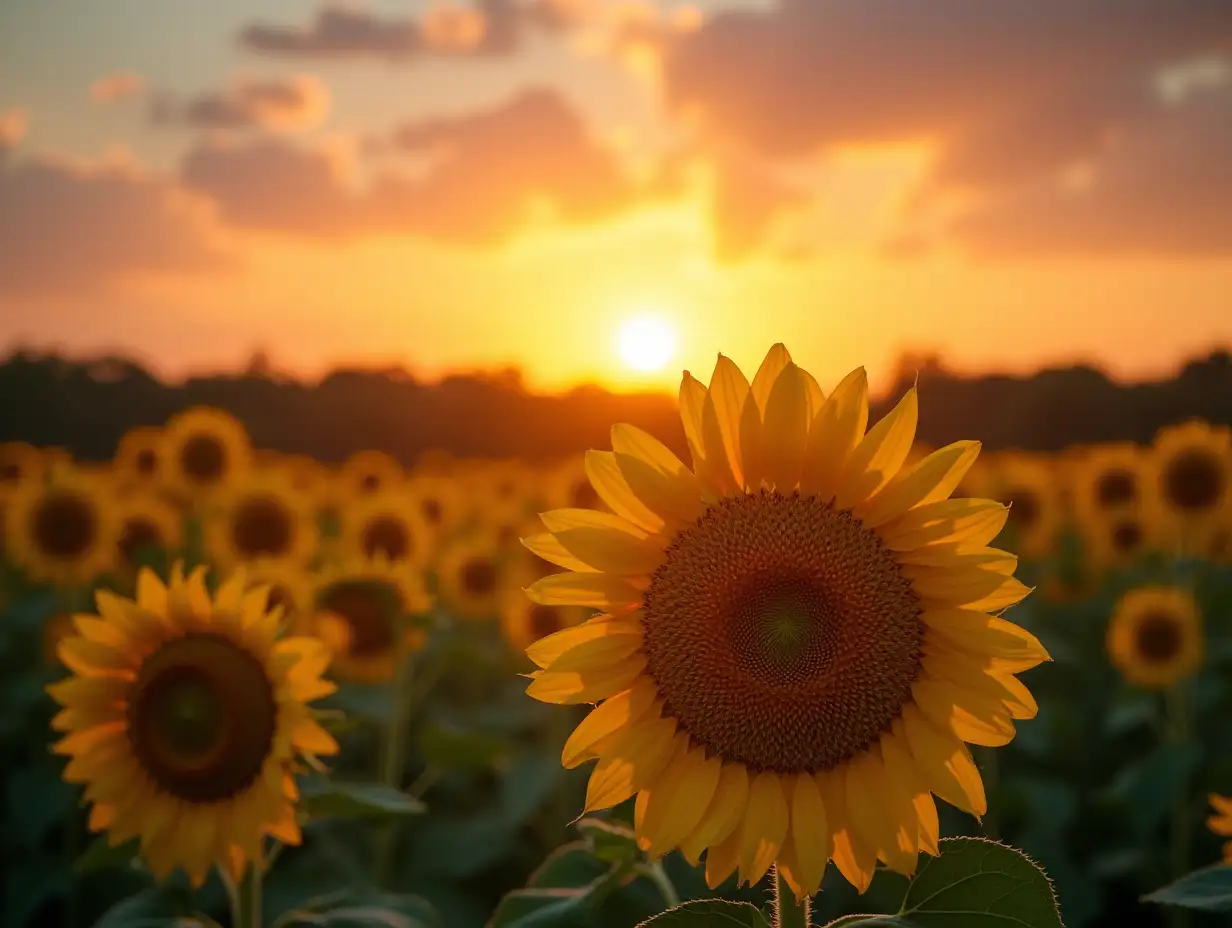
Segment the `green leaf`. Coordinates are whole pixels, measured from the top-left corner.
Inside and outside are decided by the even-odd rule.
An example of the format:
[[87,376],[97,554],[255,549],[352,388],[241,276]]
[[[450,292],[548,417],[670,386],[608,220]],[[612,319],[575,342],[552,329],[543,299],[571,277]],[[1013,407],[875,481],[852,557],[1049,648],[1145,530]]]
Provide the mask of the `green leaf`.
[[351,906],[319,912],[296,911],[288,914],[278,921],[277,928],[291,928],[295,926],[321,926],[325,928],[420,928],[437,922],[426,922],[395,909],[376,906]]
[[90,845],[75,861],[72,869],[76,874],[81,875],[111,868],[129,865],[138,854],[140,846],[139,839],[134,838],[112,847],[108,842],[108,836],[104,834],[94,839]]
[[150,887],[113,905],[95,922],[92,928],[170,928],[189,920],[180,919],[171,897],[166,890],[158,887]]
[[528,879],[528,888],[580,888],[599,878],[610,869],[610,865],[596,858],[587,842],[577,840],[555,848]]
[[586,818],[577,823],[577,827],[589,844],[594,855],[601,860],[616,863],[625,863],[637,858],[639,853],[634,832],[626,827],[616,823],[594,818]]
[[642,922],[639,927],[650,926],[657,928],[770,928],[770,923],[762,912],[751,903],[735,902],[718,899],[704,899],[686,902]]
[[508,893],[501,901],[486,928],[548,928],[585,928],[593,923],[595,908],[614,886],[620,877],[619,869],[615,868],[582,887],[574,888],[538,888],[518,890]]
[[425,803],[403,792],[381,784],[337,782],[323,777],[309,777],[301,785],[302,807],[311,819],[340,818],[366,820],[379,820],[421,814],[426,810]]
[[1201,761],[1203,748],[1189,741],[1183,744],[1161,743],[1152,752],[1139,762],[1123,767],[1104,793],[1107,798],[1126,805],[1130,821],[1144,837],[1150,835],[1170,812],[1173,799],[1194,774]]
[[1000,843],[978,838],[950,838],[940,841],[941,854],[938,858],[925,857],[909,888],[898,915],[885,920],[885,924],[909,925],[913,928],[981,928],[994,920],[1005,928],[1063,928],[1053,889],[1045,872],[1022,852]]
[[389,893],[370,887],[349,887],[343,891],[327,894],[307,901],[278,919],[273,928],[296,925],[327,925],[331,928],[347,928],[351,926],[389,926],[393,928],[440,928],[442,923],[439,914],[428,901],[419,896]]
[[1219,864],[1194,871],[1171,884],[1144,897],[1142,901],[1212,912],[1232,912],[1232,865]]
[[419,739],[419,749],[428,763],[447,770],[460,769],[487,769],[508,751],[508,742],[499,736],[431,722],[422,729]]

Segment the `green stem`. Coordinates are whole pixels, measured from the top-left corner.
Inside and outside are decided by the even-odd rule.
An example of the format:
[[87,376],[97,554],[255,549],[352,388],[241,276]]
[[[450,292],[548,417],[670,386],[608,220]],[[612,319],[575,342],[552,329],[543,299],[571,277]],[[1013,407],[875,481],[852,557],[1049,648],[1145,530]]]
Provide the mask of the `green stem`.
[[262,864],[258,861],[251,861],[238,884],[234,883],[228,874],[220,867],[219,871],[227,888],[231,906],[231,928],[260,928],[262,921]]
[[808,928],[811,924],[811,900],[807,895],[802,901],[797,901],[794,892],[786,881],[776,865],[773,869],[775,892],[773,904],[774,916],[774,928]]
[[680,905],[681,900],[673,884],[663,868],[661,861],[655,860],[644,865],[641,869],[644,875],[654,883],[664,901],[665,909],[670,909]]
[[[407,654],[399,664],[392,688],[392,705],[381,748],[380,777],[382,783],[391,788],[401,790],[404,771],[406,742],[410,720],[432,684],[424,680],[415,687],[414,654]],[[376,857],[376,873],[379,886],[388,887],[392,876],[393,857],[399,830],[399,821],[387,822],[377,838]]]
[[[1190,871],[1189,852],[1192,838],[1189,805],[1189,785],[1187,777],[1178,786],[1174,797],[1171,818],[1170,863],[1171,879],[1178,879]],[[1189,717],[1186,681],[1180,681],[1165,693],[1168,740],[1179,748],[1189,740]],[[1180,907],[1168,907],[1170,928],[1185,928],[1189,921],[1187,911]]]

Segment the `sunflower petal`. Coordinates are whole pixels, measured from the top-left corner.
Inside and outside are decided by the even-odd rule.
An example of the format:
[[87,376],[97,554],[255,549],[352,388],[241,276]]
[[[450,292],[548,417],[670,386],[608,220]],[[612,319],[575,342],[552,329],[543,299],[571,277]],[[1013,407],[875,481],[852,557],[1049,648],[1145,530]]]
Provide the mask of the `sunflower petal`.
[[987,803],[980,774],[966,746],[957,738],[944,729],[934,726],[919,708],[909,703],[904,707],[901,719],[901,728],[919,772],[933,793],[950,804],[979,818],[987,812]]
[[842,771],[836,770],[816,775],[817,784],[827,812],[827,821],[831,834],[832,858],[840,872],[861,895],[869,888],[876,868],[876,854],[867,848],[857,835],[851,821],[846,798],[846,789]]
[[848,509],[868,499],[897,475],[911,450],[918,422],[918,398],[916,389],[912,387],[894,409],[880,420],[867,434],[851,454],[840,477],[835,502],[837,508]]
[[907,799],[888,776],[878,748],[874,746],[848,763],[845,777],[847,808],[857,835],[880,859],[897,872],[909,875],[914,871],[918,853],[915,842],[917,829],[913,808],[907,805]]
[[[746,808],[750,782],[744,764],[730,763],[722,765],[714,793],[705,812],[694,829],[681,843],[682,854],[695,866],[706,848],[719,844],[735,833]],[[735,862],[722,877],[735,868]]]
[[977,499],[947,499],[914,508],[902,516],[880,527],[878,533],[888,548],[897,551],[906,551],[932,544],[986,545],[992,541],[1005,526],[1009,512],[1008,508],[998,501]]
[[800,480],[800,491],[805,494],[815,494],[824,502],[832,501],[839,488],[839,480],[848,459],[864,436],[868,417],[868,400],[867,377],[864,368],[859,368],[846,377],[823,404],[810,426],[808,444]]
[[769,868],[786,837],[789,824],[789,811],[778,774],[771,771],[763,771],[754,776],[750,784],[748,802],[740,829],[740,880],[751,885],[759,881]]
[[1034,635],[1018,625],[982,612],[966,609],[930,609],[924,611],[921,617],[928,629],[929,639],[937,639],[944,646],[958,651],[986,656],[994,668],[1014,673],[1024,671],[1051,660],[1049,653]]
[[537,671],[526,691],[528,695],[540,701],[556,704],[570,704],[593,703],[627,689],[640,676],[646,665],[646,656],[639,652],[617,663],[586,671]]
[[[697,746],[675,759],[670,766],[647,790],[649,797],[640,831],[649,841],[646,852],[652,859],[660,857],[678,845],[696,826],[705,812],[719,780],[721,762],[718,757],[706,758],[704,748]],[[687,734],[678,733],[677,738],[688,740]]]
[[767,400],[762,443],[762,465],[765,481],[780,492],[788,492],[798,484],[807,448],[809,424],[806,383],[799,368],[789,363],[775,382]]
[[978,441],[960,441],[939,449],[896,477],[866,501],[857,505],[853,511],[866,525],[876,527],[904,514],[910,509],[948,498],[977,459],[981,446]]
[[996,696],[960,685],[950,680],[933,678],[926,674],[912,684],[913,697],[923,713],[936,725],[967,742],[992,747],[1005,745],[1014,738],[1015,731],[1008,710]]
[[585,573],[599,573],[600,571],[565,548],[558,538],[552,532],[534,534],[520,539],[523,546],[542,559],[570,571]]
[[814,777],[806,773],[796,775],[791,794],[791,833],[795,855],[795,874],[805,893],[810,895],[817,892],[832,850],[831,839],[826,809]]
[[742,413],[750,388],[743,374],[731,360],[719,354],[709,387],[707,401],[703,411],[703,431],[706,441],[706,460],[715,465],[726,460],[734,488],[744,486],[744,479],[740,451],[739,431]]
[[636,680],[631,688],[606,699],[588,714],[568,738],[562,751],[561,761],[564,768],[571,769],[590,759],[598,756],[592,749],[600,740],[638,721],[650,711],[658,695],[657,687],[651,679],[643,676]]
[[578,557],[582,562],[597,571],[623,576],[649,576],[663,561],[663,551],[656,542],[627,533],[611,529],[589,528],[574,528],[557,533],[556,538],[565,549]]
[[633,491],[622,473],[614,452],[590,450],[585,453],[584,462],[586,474],[597,495],[613,512],[649,533],[658,533],[665,527],[664,519],[649,508]]
[[538,580],[525,590],[533,602],[548,605],[575,605],[599,608],[617,608],[639,604],[642,599],[642,593],[632,585],[618,578],[602,573],[565,572],[546,576]]
[[706,856],[705,879],[708,887],[713,890],[722,884],[738,866],[741,846],[741,834],[739,829],[734,829],[726,838],[714,845],[710,846]]
[[525,650],[529,658],[540,667],[548,668],[565,653],[587,642],[613,634],[626,634],[640,631],[640,612],[628,617],[614,618],[606,616],[593,618],[578,625],[556,631],[533,643]]
[[678,405],[687,442],[693,461],[695,473],[701,478],[703,474],[705,457],[702,424],[702,414],[707,394],[707,388],[686,370],[683,375],[679,393]]
[[663,769],[671,757],[676,729],[675,719],[668,717],[640,721],[603,741],[599,762],[590,776],[584,808],[585,812],[606,808],[619,804],[647,786]]

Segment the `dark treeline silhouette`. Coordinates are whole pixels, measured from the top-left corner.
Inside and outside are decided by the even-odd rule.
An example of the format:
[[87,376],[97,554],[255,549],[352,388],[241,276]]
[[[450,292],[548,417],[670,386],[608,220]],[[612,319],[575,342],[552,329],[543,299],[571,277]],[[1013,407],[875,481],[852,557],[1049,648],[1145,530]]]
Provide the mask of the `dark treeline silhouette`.
[[[123,432],[136,425],[161,425],[177,411],[202,404],[226,408],[247,426],[255,446],[337,462],[358,449],[381,448],[409,465],[428,449],[442,449],[458,457],[553,459],[590,448],[609,447],[609,426],[623,420],[647,429],[683,456],[686,446],[673,397],[657,394],[614,394],[590,385],[553,397],[527,392],[517,371],[456,375],[434,383],[419,382],[403,370],[337,370],[315,384],[272,375],[266,367],[235,374],[192,378],[181,384],[166,384],[132,361],[116,357],[82,361],[18,351],[0,364],[0,439],[63,447],[82,460],[110,459]],[[918,378],[923,399],[919,439],[937,446],[962,438],[979,438],[988,449],[1058,450],[1068,445],[1123,440],[1148,442],[1159,427],[1194,417],[1232,425],[1232,355],[1222,350],[1188,363],[1174,379],[1126,384],[1111,381],[1099,370],[1086,366],[1046,369],[1029,376],[965,376],[949,371],[934,356],[904,356],[893,388],[873,405],[874,420]]]

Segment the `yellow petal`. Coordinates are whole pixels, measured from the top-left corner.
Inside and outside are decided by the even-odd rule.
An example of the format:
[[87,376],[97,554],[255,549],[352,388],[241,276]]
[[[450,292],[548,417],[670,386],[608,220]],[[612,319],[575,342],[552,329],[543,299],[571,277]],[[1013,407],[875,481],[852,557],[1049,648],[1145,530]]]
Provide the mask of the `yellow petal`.
[[824,403],[826,396],[813,376],[806,370],[799,368],[799,373],[805,383],[807,407],[807,419],[811,425]]
[[818,891],[828,860],[832,853],[831,834],[823,800],[812,775],[805,773],[796,775],[791,798],[791,831],[795,860],[795,875],[805,893],[810,895]]
[[[721,762],[718,757],[706,758],[704,748],[697,746],[674,759],[670,766],[645,791],[649,796],[640,832],[650,841],[645,849],[649,857],[658,858],[671,850],[694,830],[708,806],[719,779]],[[678,732],[677,739],[684,738],[687,745],[688,735]]]
[[876,527],[904,514],[910,509],[948,498],[978,457],[981,446],[977,441],[960,441],[935,451],[906,471],[901,473],[868,500],[855,507],[854,512],[866,525]]
[[737,867],[740,855],[741,834],[739,829],[735,829],[722,841],[709,847],[706,855],[705,878],[707,885],[710,889],[715,889],[725,881]]
[[965,606],[989,611],[1017,603],[1030,592],[1020,581],[1001,572],[994,563],[991,570],[976,566],[961,566],[939,569],[904,566],[901,572],[911,580],[916,594],[928,608]]
[[840,872],[861,895],[868,889],[876,868],[876,854],[866,847],[857,835],[851,822],[847,804],[844,772],[841,768],[830,772],[818,774],[816,780],[827,814],[827,818],[832,837],[832,858]]
[[806,383],[798,367],[789,363],[775,382],[768,398],[765,409],[761,451],[763,475],[767,483],[781,492],[789,492],[798,484],[807,447],[809,425]]
[[557,672],[537,671],[526,691],[529,696],[541,701],[556,704],[569,704],[592,703],[612,696],[630,687],[647,665],[644,653],[638,652],[620,662],[584,672],[572,671]]
[[914,508],[902,516],[880,527],[878,533],[888,548],[898,551],[908,551],[928,544],[943,543],[974,545],[988,544],[998,535],[1008,519],[1008,508],[995,500],[959,499],[943,500]]
[[910,748],[905,736],[892,730],[883,735],[880,742],[887,775],[893,777],[900,782],[905,793],[911,796],[917,827],[917,841],[920,850],[933,856],[939,856],[939,824],[937,810],[925,779],[921,774],[911,755]]
[[1047,651],[1034,635],[1016,624],[984,613],[966,609],[928,609],[922,615],[922,620],[928,628],[930,637],[935,635],[946,645],[954,649],[988,657],[994,667],[1013,673],[1024,671],[1051,659]]
[[640,613],[635,613],[633,617],[616,619],[609,617],[591,619],[579,625],[559,630],[535,642],[526,649],[527,656],[540,667],[549,668],[565,653],[588,642],[615,634],[640,634]]
[[155,573],[147,567],[142,567],[138,574],[136,586],[137,601],[144,610],[160,615],[166,615],[168,606],[167,589]]
[[526,589],[527,595],[535,602],[546,605],[575,605],[599,608],[617,608],[639,604],[642,600],[642,593],[623,579],[600,573],[564,572],[543,577]]
[[565,549],[578,557],[583,563],[596,570],[617,575],[635,577],[650,575],[661,565],[664,555],[662,549],[656,541],[628,533],[608,528],[574,528],[556,533],[556,538]]
[[[709,387],[707,401],[703,411],[703,432],[706,442],[706,458],[709,464],[717,464],[722,460],[726,460],[735,487],[743,487],[744,479],[740,454],[739,428],[745,401],[749,394],[749,385],[743,374],[731,360],[719,354]],[[713,447],[718,438],[718,448]],[[722,455],[717,454],[718,449],[722,449]]]
[[705,458],[702,425],[702,415],[707,393],[706,387],[685,371],[681,383],[678,402],[682,423],[692,458],[694,471],[700,479],[705,471],[703,465]]
[[757,883],[772,864],[786,836],[789,823],[789,812],[778,774],[770,771],[762,771],[754,776],[750,783],[747,806],[740,828],[740,880],[749,884]]
[[776,343],[770,348],[758,369],[750,386],[751,395],[760,413],[764,416],[774,384],[782,372],[792,361],[790,354],[783,343]]
[[571,571],[586,573],[597,573],[601,571],[567,550],[556,536],[549,532],[531,535],[520,539],[522,545],[542,559]]
[[633,492],[621,471],[614,452],[589,450],[584,457],[586,474],[597,495],[615,513],[649,533],[658,533],[665,527],[664,519],[653,511]]
[[606,699],[587,715],[569,737],[562,751],[562,767],[571,769],[586,761],[598,756],[593,749],[600,740],[621,730],[646,716],[655,704],[658,694],[657,686],[651,678],[643,676],[636,681],[631,688]]
[[924,674],[912,686],[913,697],[921,710],[933,723],[969,743],[995,747],[1004,745],[1013,739],[1015,730],[1007,710],[997,697],[944,680],[933,679]]
[[951,683],[964,689],[980,692],[992,698],[1014,719],[1032,719],[1038,712],[1037,702],[1025,685],[1010,674],[996,669],[988,658],[926,643],[922,654],[922,665],[926,676]]
[[755,492],[761,488],[763,477],[763,467],[762,446],[763,430],[762,413],[750,390],[746,396],[740,418],[739,435],[739,452],[744,486],[748,492]]
[[832,501],[839,488],[839,480],[848,459],[864,435],[868,417],[867,375],[863,368],[858,368],[846,377],[823,404],[810,426],[808,444],[800,480],[800,489],[803,494],[815,494],[824,502]]
[[913,808],[887,775],[879,751],[879,746],[875,745],[848,762],[845,780],[848,813],[857,835],[880,859],[897,872],[909,875],[914,871],[918,854],[915,843],[917,827]]
[[639,721],[605,740],[599,762],[590,776],[584,808],[585,812],[611,807],[629,798],[648,785],[661,772],[671,756],[676,728],[675,720],[669,717]]
[[714,793],[705,812],[694,829],[681,843],[682,854],[696,867],[703,850],[723,842],[735,832],[745,812],[749,788],[748,772],[742,763],[722,764]]
[[965,745],[957,738],[944,729],[936,727],[916,706],[907,703],[902,710],[901,729],[910,747],[917,769],[933,793],[950,804],[979,817],[988,810],[980,774]]
[[640,623],[614,621],[602,623],[610,628],[607,634],[592,637],[563,652],[544,670],[548,673],[574,671],[586,674],[601,672],[605,669],[629,658],[639,651],[643,642]]
[[977,547],[949,544],[936,544],[897,554],[897,559],[904,567],[903,574],[910,579],[933,575],[941,571],[962,567],[976,567],[1008,576],[1014,572],[1018,563],[1018,556],[1006,551],[982,546]]
[[896,407],[873,427],[854,450],[846,462],[840,479],[835,502],[837,508],[848,509],[868,499],[897,475],[911,450],[918,421],[918,399],[914,386],[906,394]]

